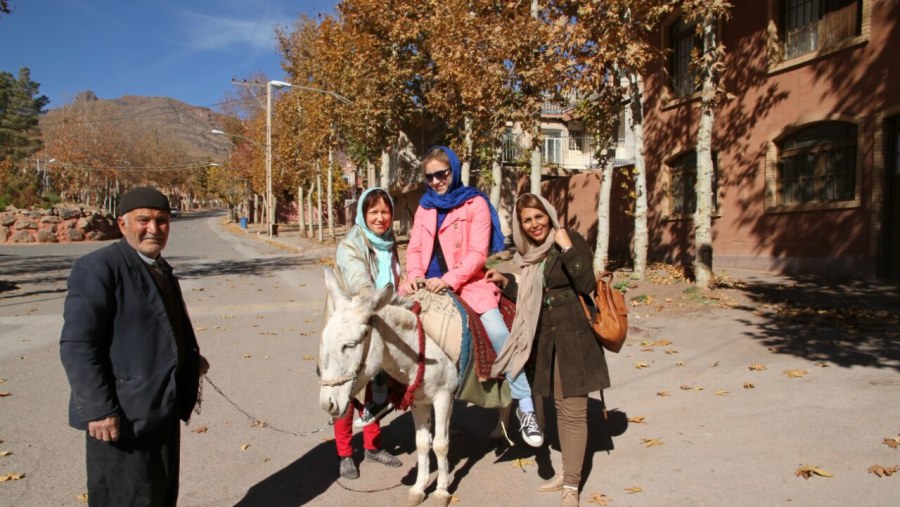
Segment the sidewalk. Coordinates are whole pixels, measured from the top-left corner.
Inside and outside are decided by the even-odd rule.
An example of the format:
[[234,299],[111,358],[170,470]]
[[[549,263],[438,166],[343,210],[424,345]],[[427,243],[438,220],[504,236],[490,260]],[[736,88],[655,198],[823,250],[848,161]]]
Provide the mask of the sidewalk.
[[[647,506],[796,505],[900,505],[900,473],[881,478],[868,470],[875,465],[888,468],[900,465],[900,449],[888,445],[900,438],[900,297],[896,283],[838,280],[734,270],[718,271],[719,283],[711,292],[696,291],[672,266],[653,265],[643,281],[631,281],[620,272],[615,281],[628,284],[627,298],[631,305],[629,339],[621,353],[607,355],[613,387],[604,393],[611,416],[603,423],[598,395],[589,407],[590,435],[581,505]],[[535,451],[523,445],[485,455],[484,436],[492,424],[483,411],[461,408],[454,412],[453,476],[458,476],[451,491],[461,502],[478,506],[486,490],[494,497],[537,506],[558,505],[558,495],[534,493],[534,487],[553,470],[561,470],[554,419],[548,416],[546,431],[552,450]],[[333,256],[335,242],[309,240],[296,231],[282,230],[277,238],[258,237],[304,254]],[[808,465],[825,474],[803,479],[801,468]]]

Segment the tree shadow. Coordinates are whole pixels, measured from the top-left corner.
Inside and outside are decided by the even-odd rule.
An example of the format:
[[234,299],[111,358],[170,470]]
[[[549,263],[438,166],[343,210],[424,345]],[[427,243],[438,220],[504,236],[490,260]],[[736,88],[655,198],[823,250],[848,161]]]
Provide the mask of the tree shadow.
[[738,319],[747,326],[746,334],[778,353],[794,355],[812,361],[826,361],[847,368],[859,366],[900,370],[900,352],[896,345],[900,337],[900,283],[886,281],[875,283],[868,281],[828,279],[816,276],[791,275],[773,281],[771,277],[749,278],[735,286],[757,305],[755,314],[764,320]]

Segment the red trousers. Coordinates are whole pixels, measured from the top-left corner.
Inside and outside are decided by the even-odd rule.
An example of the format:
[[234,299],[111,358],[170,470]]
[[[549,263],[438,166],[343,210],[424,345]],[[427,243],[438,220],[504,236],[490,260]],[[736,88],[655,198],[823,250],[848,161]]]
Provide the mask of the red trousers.
[[[352,425],[355,412],[362,413],[362,407],[357,405],[356,400],[352,400],[344,416],[334,421],[334,430],[335,442],[338,456],[341,458],[352,456],[353,450],[351,443],[353,433],[353,429]],[[377,421],[363,427],[364,448],[373,451],[381,449],[381,442],[380,423]]]

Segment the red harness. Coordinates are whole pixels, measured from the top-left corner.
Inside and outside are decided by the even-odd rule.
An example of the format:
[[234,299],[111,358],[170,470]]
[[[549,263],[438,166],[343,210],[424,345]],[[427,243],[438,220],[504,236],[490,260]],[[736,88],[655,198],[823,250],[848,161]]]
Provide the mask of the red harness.
[[418,343],[418,361],[416,375],[412,382],[408,385],[398,408],[402,411],[408,409],[411,405],[414,397],[414,393],[421,384],[424,375],[425,363],[425,335],[421,320],[418,317],[421,311],[421,307],[417,301],[412,305],[411,310],[416,316],[417,321]]

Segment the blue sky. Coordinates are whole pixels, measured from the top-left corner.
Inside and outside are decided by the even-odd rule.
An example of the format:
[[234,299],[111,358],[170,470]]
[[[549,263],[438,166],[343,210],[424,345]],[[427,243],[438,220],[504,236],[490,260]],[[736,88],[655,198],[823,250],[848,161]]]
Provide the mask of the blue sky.
[[101,99],[112,99],[127,95],[171,97],[196,106],[215,106],[233,86],[231,79],[243,79],[260,71],[271,79],[284,79],[274,37],[274,27],[277,23],[290,28],[300,15],[334,14],[336,0],[9,0],[12,14],[0,16],[0,70],[17,75],[20,67],[29,67],[33,81],[40,83],[40,92],[50,98],[50,109],[72,102],[76,94],[90,89]]

